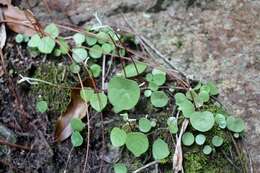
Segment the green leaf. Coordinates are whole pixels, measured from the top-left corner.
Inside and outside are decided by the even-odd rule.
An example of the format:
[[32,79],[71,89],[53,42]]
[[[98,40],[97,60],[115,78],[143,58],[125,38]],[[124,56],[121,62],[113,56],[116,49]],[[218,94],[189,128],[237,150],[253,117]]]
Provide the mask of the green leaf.
[[187,100],[185,100],[179,105],[179,109],[183,112],[184,117],[189,118],[191,115],[195,110],[194,106],[191,101],[190,101],[186,99]]
[[223,129],[226,128],[227,122],[226,121],[226,117],[224,115],[220,114],[216,114],[215,118],[215,122],[217,123],[219,127]]
[[210,82],[209,81],[207,85],[209,86],[210,90],[209,94],[212,95],[217,95],[219,92],[217,87],[214,83]]
[[174,117],[169,117],[167,120],[168,130],[169,128],[170,133],[175,134],[178,132],[178,128],[177,119]]
[[153,76],[151,73],[146,74],[146,78],[145,76],[146,81],[151,82],[152,82]]
[[195,142],[199,145],[203,145],[205,143],[206,139],[205,135],[201,134],[198,134],[195,138]]
[[153,91],[157,91],[159,88],[160,87],[152,82],[149,82],[148,88],[152,90]]
[[117,127],[114,127],[111,132],[110,135],[110,140],[113,146],[118,147],[123,146],[125,144],[127,135],[125,131]]
[[127,173],[127,166],[126,168],[125,164],[119,163],[117,164],[116,164],[113,166],[114,170],[115,173]]
[[108,42],[110,39],[109,35],[104,32],[99,32],[96,36],[98,40],[98,43],[103,44],[106,42]]
[[240,133],[240,132],[244,131],[245,127],[244,121],[240,118],[232,117],[234,116],[229,116],[227,119],[227,128],[231,131],[236,133]]
[[108,43],[104,43],[103,45],[102,43],[102,49],[104,54],[108,54],[112,52],[113,49],[114,51],[114,46],[113,45]]
[[144,93],[145,98],[146,97],[150,97],[152,93],[152,91],[150,90],[145,90]]
[[192,133],[190,132],[185,132],[182,137],[182,143],[186,146],[191,146],[194,142],[194,137]]
[[92,58],[97,59],[101,57],[103,52],[102,48],[98,45],[95,45],[89,49],[89,53]]
[[135,156],[135,157],[139,157],[140,156],[148,150],[149,146],[149,142],[147,136],[145,134],[138,132],[131,132],[127,134],[126,142],[126,146],[128,150],[132,152]]
[[59,48],[61,52],[61,54],[65,55],[68,54],[69,50],[69,48],[70,48],[68,44],[65,40],[64,38],[58,38]]
[[153,69],[152,71],[152,75],[160,74],[165,75],[167,74],[165,72],[158,69]]
[[86,36],[86,41],[89,46],[93,46],[94,45],[97,43],[97,38],[89,36]]
[[208,102],[209,100],[209,93],[207,91],[203,90],[201,90],[197,97],[200,97],[198,98],[204,102]]
[[30,39],[31,38],[27,35],[23,35],[23,40],[24,42],[28,42]]
[[118,112],[124,110],[129,110],[131,109],[137,104],[140,97],[140,89],[138,85],[135,81],[127,79],[120,77],[114,77],[109,81],[108,88],[108,97],[110,102]]
[[152,80],[152,82],[159,86],[163,85],[166,81],[166,75],[159,73],[158,74],[154,74]]
[[43,37],[39,43],[38,46],[38,48],[41,53],[50,54],[53,50],[55,46],[55,40],[54,42],[53,38],[49,37]]
[[77,147],[82,145],[83,141],[83,139],[81,135],[78,131],[74,131],[71,136],[71,142],[73,146],[73,147]]
[[155,140],[152,146],[152,150],[153,158],[156,160],[160,160],[164,159],[168,157],[170,153],[168,145],[165,141],[159,138],[156,140]]
[[56,49],[58,48],[54,49],[54,54],[53,52],[54,56],[58,57],[61,56],[61,52],[60,49]]
[[73,118],[70,122],[71,128],[76,131],[82,131],[84,129],[85,125],[80,118]]
[[32,36],[29,41],[27,45],[29,46],[27,47],[34,48],[38,48],[39,44],[40,44],[41,40],[40,36],[37,34],[36,34]]
[[218,136],[214,136],[212,139],[212,143],[215,147],[219,147],[223,144],[223,140],[224,141],[222,137]]
[[73,35],[73,39],[75,43],[77,46],[81,46],[83,42],[84,44],[85,40],[85,35],[81,33],[77,33]]
[[129,77],[134,77],[138,75],[143,73],[146,70],[147,66],[146,64],[138,62],[133,63],[129,64],[128,64],[120,74],[120,75],[124,75],[124,72],[125,70],[126,76],[126,77],[131,78]]
[[101,93],[97,93],[93,95],[90,99],[90,103],[91,107],[95,109],[98,112],[100,112],[106,107],[107,103],[107,97],[103,92]]
[[152,93],[151,98],[151,102],[153,106],[161,108],[159,107],[163,107],[167,105],[169,99],[167,95],[162,91],[156,91]]
[[46,112],[48,109],[48,105],[46,101],[38,101],[36,104],[36,111],[42,113]]
[[191,124],[193,128],[201,132],[205,132],[210,130],[214,125],[214,117],[212,113],[207,111],[203,111],[205,112],[195,112],[191,114],[190,119]]
[[80,71],[80,66],[73,62],[69,67],[70,71],[73,73],[79,73]]
[[57,37],[59,34],[59,30],[57,26],[53,23],[52,23],[48,25],[47,25],[45,29],[44,30],[48,35],[46,36],[49,36],[53,38],[53,39]]
[[203,153],[206,155],[208,155],[212,152],[212,148],[208,145],[205,145],[203,149]]
[[89,102],[93,96],[94,94],[94,90],[91,88],[83,88],[85,89],[81,89],[80,94],[81,98],[86,102]]
[[96,78],[100,76],[101,72],[101,66],[97,64],[94,64],[90,66],[90,68],[92,75]]
[[72,51],[72,56],[74,60],[78,63],[80,63],[84,61],[87,57],[87,55],[88,55],[86,50],[82,48],[73,48]]
[[189,100],[193,101],[197,96],[197,93],[192,89],[186,92],[186,96]]
[[186,96],[182,93],[176,93],[174,97],[175,97],[175,101],[178,106],[179,106],[182,102],[187,100]]
[[24,39],[24,38],[23,34],[17,34],[15,38],[16,43],[22,43]]
[[139,122],[138,126],[140,131],[146,133],[150,131],[152,127],[151,124],[150,120],[149,120],[146,118],[142,118],[138,120],[140,121]]

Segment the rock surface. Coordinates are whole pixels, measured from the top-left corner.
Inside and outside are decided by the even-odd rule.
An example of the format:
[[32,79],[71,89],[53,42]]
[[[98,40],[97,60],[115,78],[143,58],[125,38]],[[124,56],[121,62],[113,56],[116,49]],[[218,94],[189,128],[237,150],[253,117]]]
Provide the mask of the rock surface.
[[[199,80],[211,80],[216,82],[221,90],[220,99],[234,115],[242,117],[246,122],[247,130],[245,143],[246,142],[254,164],[255,172],[260,172],[260,152],[259,148],[260,144],[260,39],[260,1],[254,0],[213,0],[215,1],[199,0],[188,9],[184,1],[152,0],[134,0],[130,1],[126,0],[98,0],[94,1],[82,0],[71,0],[69,5],[62,3],[64,0],[58,2],[66,6],[61,6],[51,11],[56,20],[81,25],[87,22],[95,22],[94,13],[98,12],[102,21],[108,24],[117,25],[121,27],[126,25],[120,13],[122,11],[129,21],[143,35],[151,40],[159,50],[165,54],[176,68],[190,77]],[[40,3],[34,6],[32,10],[37,17],[46,21],[46,8],[38,8],[44,4]]]

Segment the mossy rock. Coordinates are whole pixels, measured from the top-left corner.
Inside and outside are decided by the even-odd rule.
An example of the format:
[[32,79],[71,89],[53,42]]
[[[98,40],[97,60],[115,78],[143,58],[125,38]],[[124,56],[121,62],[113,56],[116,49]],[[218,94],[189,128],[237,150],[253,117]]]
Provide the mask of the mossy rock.
[[45,83],[40,82],[37,84],[32,86],[30,94],[38,100],[43,100],[47,101],[49,108],[50,111],[59,112],[63,112],[68,104],[70,100],[70,89],[65,87],[73,86],[71,85],[74,83],[69,81],[71,80],[68,80],[68,76],[66,72],[68,67],[62,64],[58,65],[54,63],[46,63],[48,64],[43,64],[38,67],[35,72],[33,76],[33,78],[34,78],[46,81],[62,87],[53,86]]

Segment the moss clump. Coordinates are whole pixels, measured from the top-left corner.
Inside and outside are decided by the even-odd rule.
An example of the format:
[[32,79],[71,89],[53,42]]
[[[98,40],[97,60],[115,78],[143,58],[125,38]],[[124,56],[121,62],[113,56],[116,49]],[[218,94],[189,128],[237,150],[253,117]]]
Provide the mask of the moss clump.
[[[70,100],[70,89],[68,88],[54,86],[39,82],[37,85],[32,85],[31,95],[34,97],[39,97],[36,99],[40,100],[44,100],[48,102],[49,110],[56,112],[63,112],[68,104]],[[43,64],[38,67],[33,76],[33,78],[40,79],[54,84],[60,86],[64,86],[68,87],[72,84],[68,83],[67,76],[65,75],[67,66],[63,65],[57,65],[53,63],[49,63],[51,64]]]

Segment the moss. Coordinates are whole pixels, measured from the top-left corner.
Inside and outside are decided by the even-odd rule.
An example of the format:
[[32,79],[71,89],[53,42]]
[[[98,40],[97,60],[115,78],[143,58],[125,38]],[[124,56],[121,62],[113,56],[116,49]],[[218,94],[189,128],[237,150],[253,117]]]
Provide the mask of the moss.
[[235,172],[235,170],[232,165],[228,162],[221,152],[215,152],[210,155],[211,156],[204,155],[200,149],[201,148],[195,147],[191,148],[190,147],[189,151],[184,154],[184,168],[185,172],[190,173],[222,173],[226,172],[231,173]]
[[[67,88],[54,86],[39,82],[37,85],[32,85],[32,89],[30,94],[34,97],[38,97],[38,100],[43,100],[47,101],[49,106],[49,110],[56,112],[63,112],[68,104],[70,100],[70,89]],[[38,67],[35,72],[33,76],[33,78],[35,78],[50,82],[56,85],[63,86],[69,87],[71,84],[68,83],[67,76],[65,75],[66,69],[67,67],[63,65],[57,65],[53,63],[49,63],[51,64],[43,64]]]

